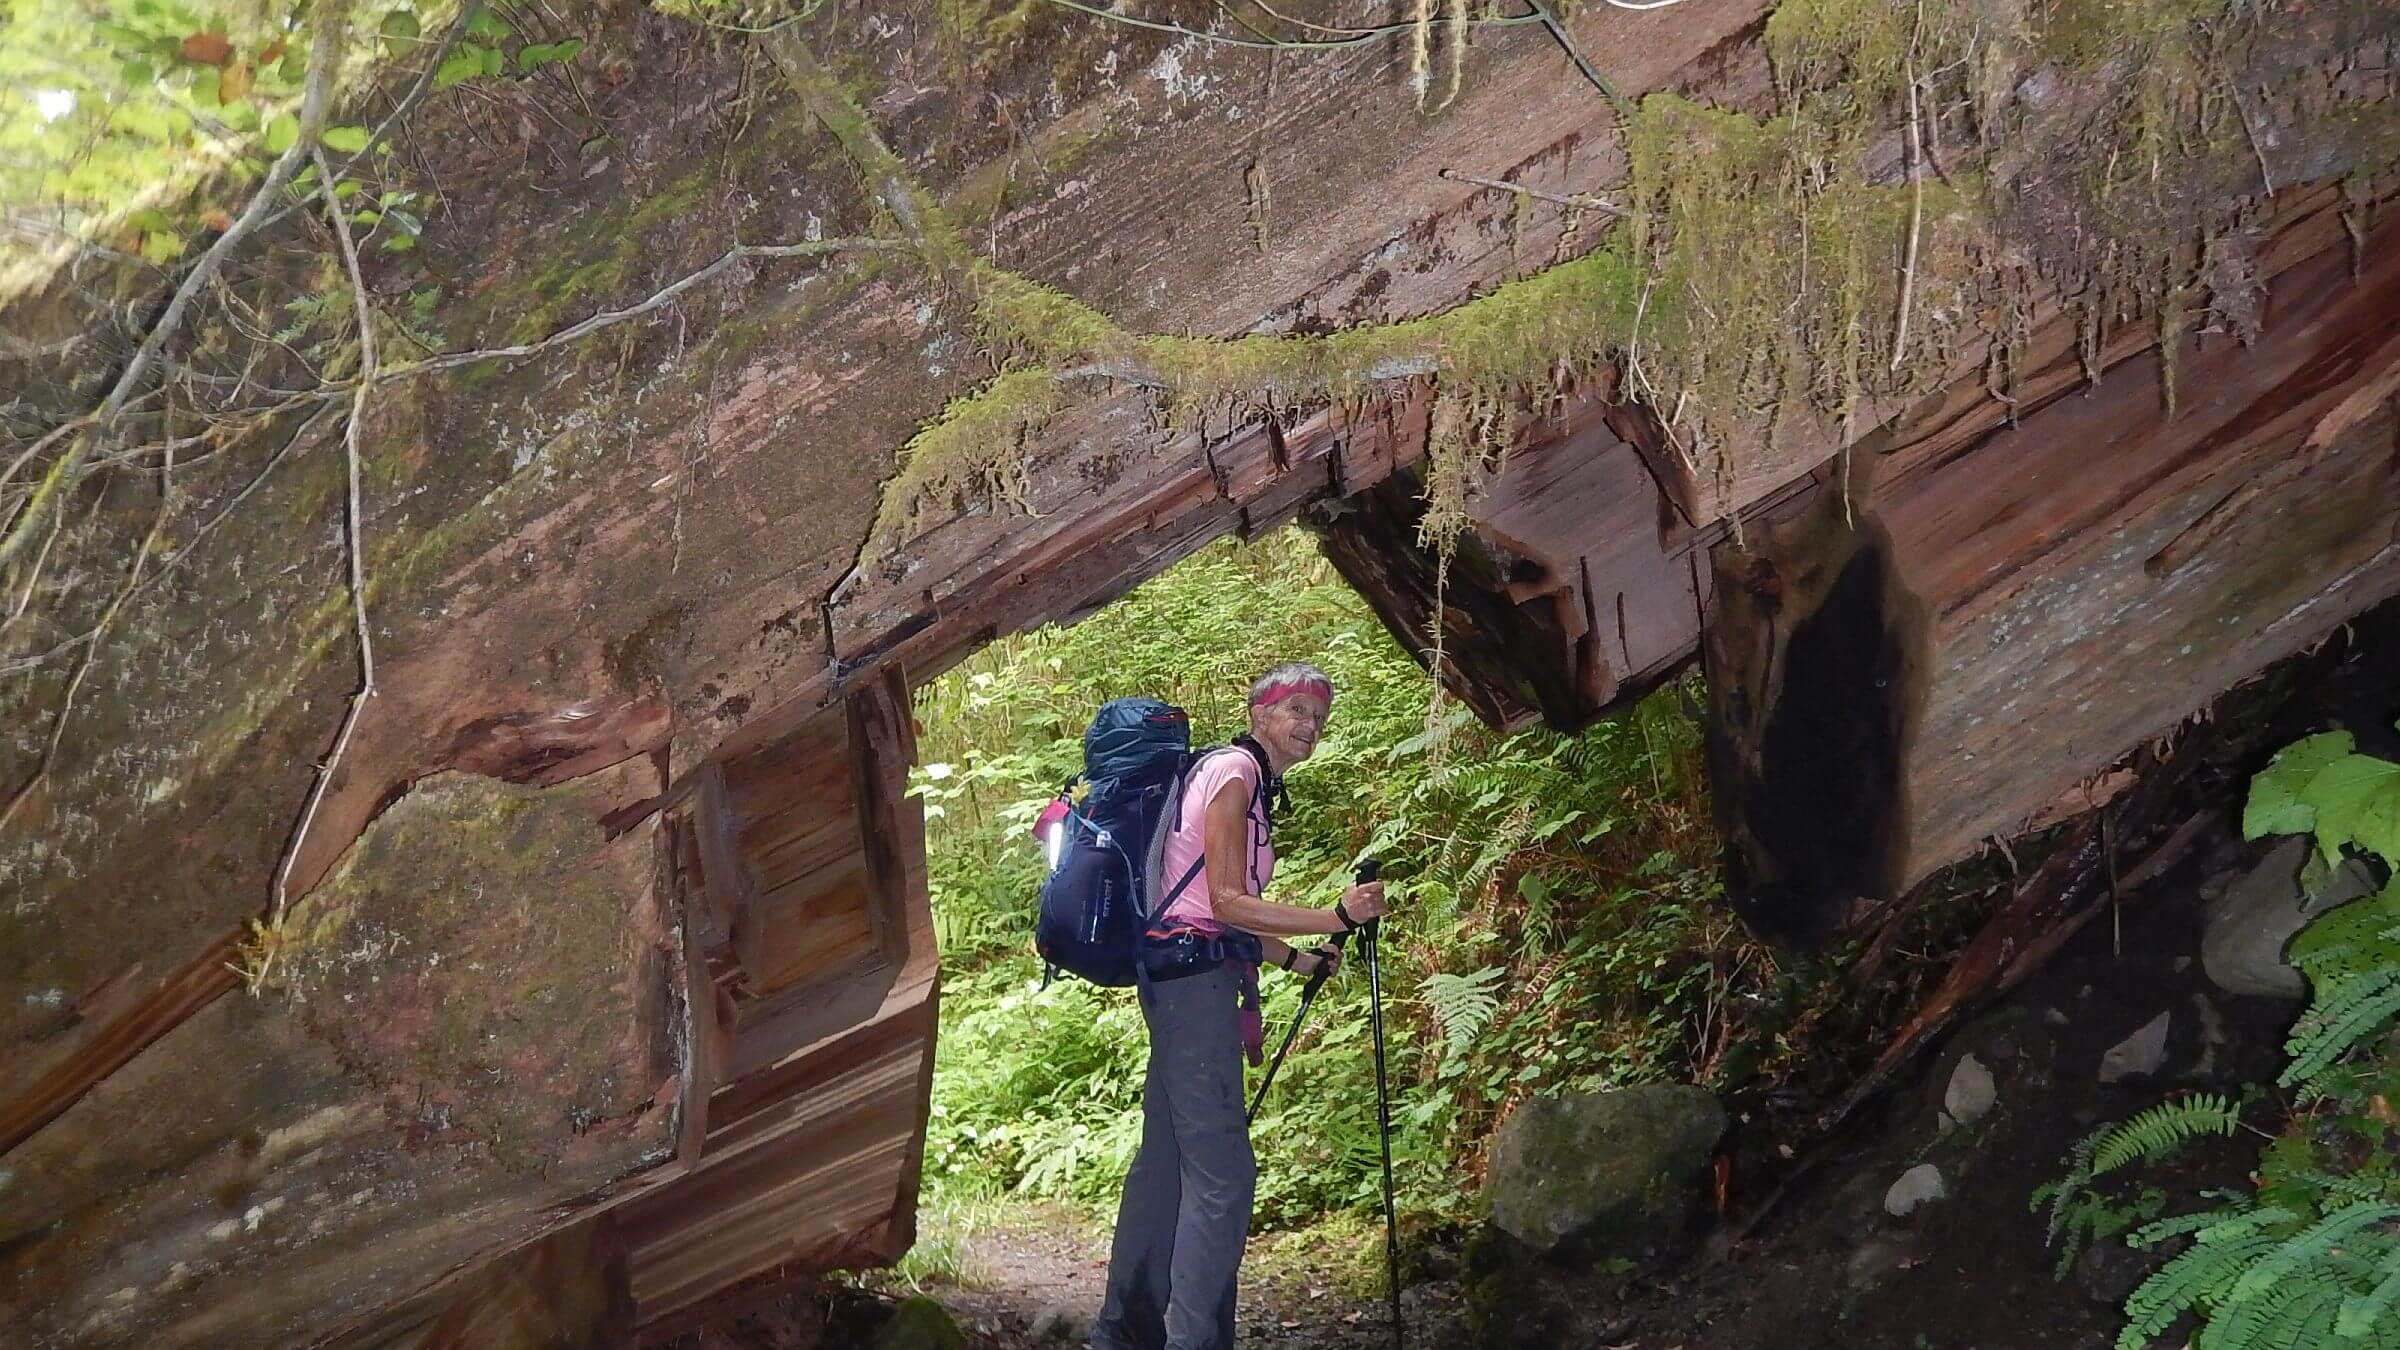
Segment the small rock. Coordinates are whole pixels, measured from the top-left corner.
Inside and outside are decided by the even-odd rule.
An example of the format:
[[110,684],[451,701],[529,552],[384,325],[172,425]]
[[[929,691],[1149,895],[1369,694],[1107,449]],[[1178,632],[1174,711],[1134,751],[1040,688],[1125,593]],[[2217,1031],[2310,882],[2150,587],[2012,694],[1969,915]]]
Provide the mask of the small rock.
[[2046,1023],[2055,1028],[2065,1028],[2071,1024],[2071,1020],[2065,1012],[2056,1008],[2045,1009],[2043,1018]]
[[2171,1026],[2171,1012],[2163,1011],[2148,1023],[2105,1052],[2100,1062],[2098,1081],[2102,1084],[2113,1084],[2129,1077],[2155,1075],[2165,1060],[2168,1034]]
[[1996,1087],[1992,1073],[1971,1053],[1962,1057],[1953,1069],[1944,1099],[1944,1112],[1960,1125],[1971,1125],[1988,1113],[1996,1101]]
[[1066,1304],[1052,1304],[1042,1309],[1028,1324],[1027,1343],[1033,1345],[1081,1346],[1090,1337],[1090,1321],[1080,1308]]
[[2176,974],[2183,974],[2188,972],[2192,963],[2192,958],[2187,955],[2177,957],[2173,963],[2173,969]]
[[1884,1200],[1885,1211],[1895,1217],[1904,1217],[1925,1204],[1945,1199],[1948,1194],[1944,1180],[1937,1166],[1927,1163],[1910,1168],[1887,1190]]
[[2096,1242],[2080,1255],[2073,1270],[2074,1281],[2093,1302],[2109,1306],[2121,1305],[2159,1263],[2151,1252],[2129,1249],[2117,1240]]
[[1846,1281],[1852,1289],[1862,1291],[1876,1286],[1897,1272],[1917,1265],[1923,1258],[1922,1246],[1909,1235],[1885,1235],[1871,1237],[1855,1251],[1846,1268]]

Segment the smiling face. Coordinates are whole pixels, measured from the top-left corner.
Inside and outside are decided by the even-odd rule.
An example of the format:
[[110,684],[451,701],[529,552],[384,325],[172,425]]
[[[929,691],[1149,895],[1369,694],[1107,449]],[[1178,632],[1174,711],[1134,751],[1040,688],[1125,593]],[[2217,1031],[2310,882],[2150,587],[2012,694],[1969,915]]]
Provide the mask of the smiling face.
[[1251,734],[1265,750],[1273,770],[1279,775],[1310,757],[1322,733],[1330,711],[1329,700],[1315,691],[1288,694],[1265,706],[1253,706],[1250,710]]

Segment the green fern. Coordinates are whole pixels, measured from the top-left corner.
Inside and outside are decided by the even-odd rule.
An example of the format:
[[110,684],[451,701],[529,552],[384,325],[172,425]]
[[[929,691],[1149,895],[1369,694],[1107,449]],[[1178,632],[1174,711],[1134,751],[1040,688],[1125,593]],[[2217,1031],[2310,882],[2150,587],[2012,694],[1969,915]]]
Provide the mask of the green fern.
[[1471,1045],[1497,1011],[1499,1000],[1499,982],[1504,969],[1491,965],[1463,975],[1436,972],[1423,978],[1421,994],[1442,1030],[1446,1045],[1455,1052]]
[[2133,1163],[2158,1160],[2199,1134],[2231,1135],[2240,1127],[2240,1110],[2230,1098],[2219,1094],[2201,1094],[2175,1102],[2163,1103],[2104,1133],[2091,1153],[2090,1174],[2097,1177]]
[[2400,1251],[2384,1261],[2382,1269],[2384,1276],[2367,1295],[2346,1297],[2336,1319],[2335,1336],[2352,1341],[2365,1341],[2396,1302],[2400,1302]]
[[2127,1325],[2116,1342],[2118,1350],[2139,1350],[2184,1313],[2202,1304],[2211,1294],[2229,1286],[2250,1264],[2276,1249],[2277,1239],[2253,1233],[2208,1242],[2205,1230],[2193,1246],[2147,1279],[2126,1302]]
[[2382,1031],[2395,1015],[2400,1015],[2400,967],[2348,978],[2316,989],[2316,1001],[2296,1025],[2285,1049],[2292,1059],[2278,1080],[2282,1086],[2299,1088],[2304,1101],[2323,1095],[2320,1083],[2325,1073],[2339,1060]]

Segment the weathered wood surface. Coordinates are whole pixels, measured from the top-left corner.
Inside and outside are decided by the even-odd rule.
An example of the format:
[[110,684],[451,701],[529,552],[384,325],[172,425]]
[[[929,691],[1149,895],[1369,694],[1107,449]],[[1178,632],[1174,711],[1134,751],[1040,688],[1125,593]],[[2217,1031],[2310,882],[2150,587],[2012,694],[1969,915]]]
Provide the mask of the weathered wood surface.
[[1651,687],[1695,656],[1712,573],[1699,560],[1709,535],[1691,530],[1635,447],[1619,437],[1616,426],[1638,427],[1649,420],[1588,389],[1527,420],[1507,461],[1468,505],[1469,531],[1460,538],[1439,606],[1433,601],[1439,558],[1418,536],[1423,510],[1415,478],[1399,479],[1328,507],[1317,526],[1326,553],[1407,649],[1430,654],[1438,622],[1447,684],[1489,723],[1513,726],[1537,714],[1556,727],[1574,731]]
[[[2400,469],[2391,453],[2392,314],[2400,311],[2400,236],[2387,225],[2370,237],[2356,269],[2332,193],[2295,198],[2265,257],[2266,300],[2258,339],[2188,338],[2178,358],[2176,410],[2167,412],[2158,352],[2137,333],[2119,334],[2099,383],[2089,386],[2064,321],[2041,330],[2014,414],[1973,392],[1938,397],[1863,450],[1847,496],[1833,482],[1805,507],[1752,525],[1746,547],[1718,547],[1720,608],[1709,637],[1717,797],[1733,850],[1734,884],[1764,927],[1806,939],[1839,925],[1858,898],[1892,896],[1992,835],[2013,835],[2050,802],[2231,685],[2400,588]],[[2242,485],[2268,470],[2280,475],[2273,492],[2243,493]]]
[[666,1161],[675,1067],[664,1030],[668,970],[651,889],[656,831],[645,827],[604,843],[595,824],[608,809],[657,791],[656,767],[640,761],[546,791],[453,774],[420,785],[388,810],[290,920],[295,932],[261,999],[235,994],[209,1002],[7,1155],[8,1186],[0,1194],[0,1320],[40,1344],[123,1343],[163,1346],[300,1344],[541,1233],[615,1183]]
[[[1337,418],[1285,427],[1286,456],[1168,434],[1135,396],[1064,421],[1035,446],[1038,518],[988,510],[923,539],[975,573],[864,577],[825,631],[825,599],[850,567],[897,446],[983,369],[940,293],[905,271],[780,263],[746,268],[611,340],[383,391],[368,416],[367,542],[381,680],[292,873],[304,896],[395,798],[446,770],[515,776],[573,794],[613,762],[663,763],[679,786],[696,766],[770,745],[830,701],[829,663],[900,659],[923,678],[994,631],[1080,612],[1216,534],[1280,520],[1322,489],[1384,477],[1412,450]],[[570,1191],[597,1205],[664,1186],[695,1160],[655,1163],[649,1145],[554,1192],[475,1171],[450,1140],[342,1070],[294,1012],[225,993],[224,946],[263,913],[280,854],[355,677],[339,580],[340,447],[287,418],[189,472],[185,522],[229,501],[297,430],[293,452],[174,579],[139,596],[110,635],[59,763],[0,840],[1,1117],[21,1139],[0,1160],[9,1282],[0,1298],[76,1342],[134,1344],[170,1320],[226,1344],[286,1340],[295,1306],[262,1283],[231,1281],[207,1242],[176,1291],[132,1230],[35,1224],[26,1214],[84,1214],[112,1189],[96,1160],[142,1136],[191,1140],[183,1158],[159,1157],[140,1207],[209,1209],[195,1160],[290,1126],[289,1112],[359,1107],[344,1147],[441,1180],[356,1189],[326,1234],[286,1230],[292,1205],[221,1251],[236,1257],[272,1240],[325,1327],[371,1323],[375,1308],[575,1217]],[[1540,207],[1515,231],[1509,196],[1439,179],[1450,165],[1564,192],[1603,189],[1621,166],[1600,132],[1613,115],[1544,34],[1499,30],[1478,45],[1468,97],[1442,119],[1419,118],[1391,49],[1359,50],[1271,86],[1268,62],[1064,14],[1045,14],[984,85],[958,86],[936,15],[834,13],[824,38],[911,169],[1008,265],[1066,287],[1139,329],[1220,334],[1424,314],[1552,255],[1565,213]],[[746,57],[640,10],[601,16],[595,39],[676,59],[589,95],[613,133],[605,163],[554,143],[545,121],[489,127],[464,95],[433,100],[418,130],[441,161],[448,210],[409,264],[374,261],[370,283],[421,259],[442,289],[442,337],[459,348],[514,341],[649,294],[740,240],[874,231],[854,170]],[[806,1083],[808,1060],[744,1049],[813,1030],[774,1023],[717,974],[808,981],[805,947],[784,966],[683,949],[756,921],[708,896],[700,914],[644,918],[684,999],[646,1025],[669,1044],[678,1025],[725,1056],[662,1076],[643,1128],[705,1161],[715,1123],[813,1168],[773,1075]],[[1641,22],[1599,8],[1573,21],[1583,41],[1627,48],[1616,74],[1630,90],[1708,79],[1764,3],[1709,0]],[[630,915],[707,851],[656,825],[655,783],[611,803],[592,846],[643,850],[617,897]],[[887,1121],[922,1083],[931,971],[905,964],[862,1030],[885,1038],[892,1095],[856,1107]],[[905,1242],[903,1155],[868,1236],[828,1232],[782,1252]],[[238,1099],[157,1089],[193,1064],[255,1064]],[[645,1288],[693,1299],[753,1249],[739,1243]],[[1266,253],[1252,243],[1242,181],[1261,145],[1275,200]],[[1105,500],[1126,511],[1101,533],[1048,539]],[[514,1086],[574,1140],[564,1097],[531,1082]],[[121,1288],[138,1291],[124,1318],[87,1315]],[[945,626],[913,647],[899,631],[926,614]],[[765,1244],[772,1210],[727,1230]],[[372,1264],[339,1246],[376,1233]],[[5,729],[39,738],[34,706]]]
[[[307,967],[324,995],[303,1006],[228,997],[213,958],[263,910],[272,875],[353,679],[335,533],[341,457],[309,437],[215,546],[130,608],[96,667],[84,722],[0,851],[0,1042],[12,1143],[0,1160],[0,1302],[49,1337],[82,1343],[240,1344],[377,1334],[387,1304],[431,1308],[470,1268],[618,1205],[637,1317],[685,1317],[717,1290],[834,1260],[886,1258],[907,1243],[936,993],[920,839],[892,785],[907,753],[897,672],[928,679],[994,634],[1080,615],[1204,542],[1391,479],[1422,451],[1424,393],[1265,423],[1177,433],[1134,391],[1084,404],[1032,439],[1030,513],[973,501],[850,577],[896,447],[984,370],[962,321],[923,277],[877,266],[749,267],[613,340],[394,391],[369,416],[369,531],[382,681],[293,872],[301,895],[349,855],[381,813],[453,771],[522,781],[606,808],[584,826],[644,964],[641,980],[583,1001],[623,1042],[577,1052],[647,1094],[619,1133],[578,1132],[568,1075],[524,1072],[476,1106],[528,1113],[477,1137],[393,1088],[395,1050],[366,1019],[328,1012],[364,973]],[[844,6],[826,14],[824,43],[908,165],[998,259],[1149,332],[1288,331],[1430,313],[1597,238],[1600,222],[1440,178],[1452,166],[1551,192],[1606,192],[1622,178],[1611,113],[1545,34],[1523,27],[1479,38],[1461,101],[1431,120],[1414,111],[1396,46],[1311,61],[1305,80],[1258,57],[1047,11],[996,67],[959,80],[938,14]],[[851,165],[735,43],[714,49],[655,15],[609,11],[607,41],[677,58],[591,94],[612,131],[606,159],[437,103],[424,137],[442,149],[449,209],[422,247],[459,347],[519,339],[649,294],[741,240],[880,229]],[[1767,446],[1730,485],[1695,482],[1640,421],[1603,410],[1678,508],[1577,521],[1497,497],[1484,521],[1538,567],[1482,593],[1550,625],[1532,658],[1576,718],[1682,659],[1681,608],[1705,591],[1671,562],[1714,539],[1676,534],[1726,504],[1760,506],[1831,450],[1821,436]],[[1590,6],[1571,25],[1629,92],[1671,87],[1759,102],[1758,0],[1694,0],[1647,16]],[[266,432],[193,472],[195,502],[221,505],[268,462]],[[1551,464],[1566,484],[1622,478],[1623,458],[1578,421],[1584,451]],[[2371,410],[2301,480],[2356,473]],[[558,915],[555,877],[506,888],[526,926]],[[1274,187],[1260,249],[1243,181],[1255,162]],[[778,796],[849,793],[849,812],[779,814]],[[477,935],[444,934],[402,959],[472,952]],[[493,1143],[566,1161],[530,1176]]]

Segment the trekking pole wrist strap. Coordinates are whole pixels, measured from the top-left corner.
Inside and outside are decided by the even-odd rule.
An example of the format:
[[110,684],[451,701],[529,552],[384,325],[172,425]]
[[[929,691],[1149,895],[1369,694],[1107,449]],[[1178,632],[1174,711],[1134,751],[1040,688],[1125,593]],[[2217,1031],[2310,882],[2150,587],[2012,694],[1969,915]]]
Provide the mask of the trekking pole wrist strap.
[[1286,950],[1277,964],[1288,972],[1296,969],[1297,952],[1287,946]]
[[1347,913],[1345,901],[1337,900],[1334,910],[1336,917],[1343,925],[1345,934],[1355,931],[1363,925]]

